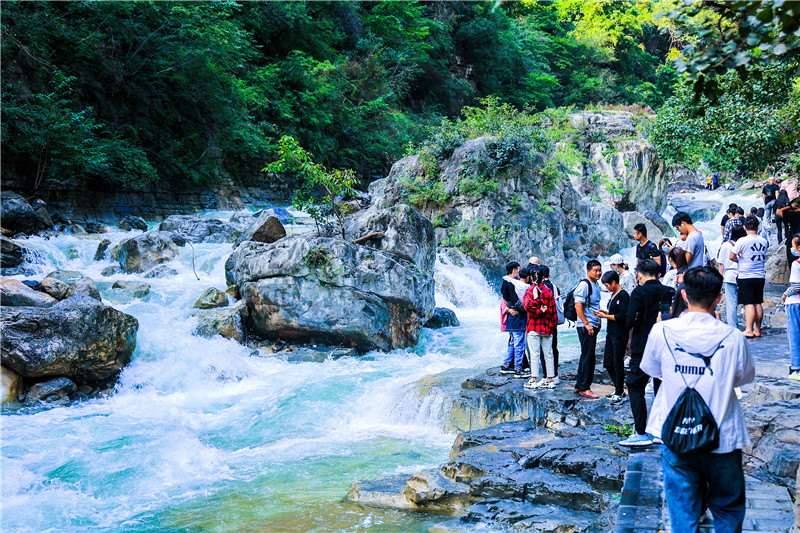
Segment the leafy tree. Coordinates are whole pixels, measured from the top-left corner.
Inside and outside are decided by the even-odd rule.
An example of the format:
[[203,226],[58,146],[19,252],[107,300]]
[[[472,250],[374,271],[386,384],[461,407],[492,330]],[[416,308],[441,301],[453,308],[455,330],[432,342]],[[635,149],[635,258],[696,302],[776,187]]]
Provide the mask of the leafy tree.
[[[676,60],[678,72],[685,73],[693,83],[694,103],[699,103],[703,95],[713,105],[726,89],[726,85],[718,80],[731,70],[735,70],[743,82],[752,77],[758,78],[765,67],[785,62],[797,64],[796,59],[800,57],[800,6],[797,2],[736,0],[729,2],[688,2],[676,6],[665,15],[677,26],[676,35],[683,36],[689,31],[693,33],[692,43],[681,51],[681,56]],[[713,23],[698,28],[695,21],[703,14],[714,14]]]
[[[294,173],[304,181],[303,188],[295,197],[294,203],[296,207],[311,214],[317,224],[318,232],[320,223],[326,221],[329,215],[335,217],[343,240],[346,238],[344,219],[346,213],[341,201],[347,196],[356,194],[353,187],[356,183],[356,178],[352,170],[328,169],[318,163],[314,163],[310,154],[300,146],[294,138],[287,136],[280,138],[278,151],[279,159],[269,164],[263,171],[278,173]],[[319,189],[323,191],[321,198],[317,197],[315,189]]]

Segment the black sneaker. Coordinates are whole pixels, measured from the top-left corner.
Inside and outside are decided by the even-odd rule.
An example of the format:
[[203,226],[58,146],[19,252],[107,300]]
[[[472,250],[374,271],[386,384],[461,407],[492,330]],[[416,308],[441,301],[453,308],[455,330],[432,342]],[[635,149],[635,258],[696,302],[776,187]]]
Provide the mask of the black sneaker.
[[530,370],[523,369],[523,370],[515,372],[514,374],[514,378],[519,379],[531,378],[531,374]]
[[514,369],[507,366],[501,366],[500,369],[500,374],[515,374],[515,370]]

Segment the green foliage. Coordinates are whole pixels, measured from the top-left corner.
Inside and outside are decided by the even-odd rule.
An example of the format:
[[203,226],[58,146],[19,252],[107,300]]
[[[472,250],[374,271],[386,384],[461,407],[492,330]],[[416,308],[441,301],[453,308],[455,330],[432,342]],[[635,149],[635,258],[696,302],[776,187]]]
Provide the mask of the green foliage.
[[[750,78],[759,79],[763,69],[792,62],[800,59],[800,6],[795,2],[755,2],[744,0],[726,2],[690,2],[676,6],[665,14],[676,26],[675,35],[680,38],[688,32],[692,33],[692,43],[685,47],[676,59],[677,71],[688,74],[687,79],[692,82],[693,105],[701,104],[701,95],[712,105],[724,94],[729,82],[721,79],[734,69],[743,83]],[[697,20],[703,15],[709,17],[708,22],[698,27]]]
[[621,180],[614,178],[606,178],[601,181],[605,184],[605,188],[608,193],[612,195],[617,194],[625,194],[627,191],[623,184]]
[[660,156],[668,162],[696,167],[703,161],[713,169],[748,176],[775,162],[783,155],[797,150],[800,143],[800,83],[789,75],[796,67],[792,64],[765,68],[760,78],[742,82],[734,71],[718,79],[723,92],[715,105],[703,97],[699,103],[693,105],[690,87],[680,87],[676,95],[668,101],[653,120],[648,133],[649,138],[656,147]]
[[[357,181],[352,170],[329,170],[319,163],[314,163],[309,153],[301,147],[295,139],[289,136],[285,136],[280,139],[278,153],[279,159],[269,164],[263,171],[277,173],[294,173],[305,182],[300,192],[295,198],[295,205],[300,209],[308,212],[314,218],[319,230],[319,224],[324,222],[330,215],[334,216],[338,224],[342,239],[346,238],[344,222],[345,211],[341,201],[344,197],[355,193],[353,187]],[[320,198],[315,191],[320,189],[323,191]]]
[[494,227],[483,219],[477,219],[469,221],[463,221],[453,228],[442,242],[442,246],[456,248],[465,254],[479,260],[489,257],[492,251],[502,253],[508,251],[510,247],[508,240],[509,233],[514,230],[515,224],[504,224],[498,227]]
[[452,198],[450,194],[445,191],[443,182],[429,181],[424,178],[406,177],[402,177],[397,181],[403,189],[410,204],[417,207],[435,207],[444,205]]
[[604,426],[604,430],[614,433],[620,437],[628,437],[632,435],[633,429],[630,423],[626,422],[621,426],[610,424]]

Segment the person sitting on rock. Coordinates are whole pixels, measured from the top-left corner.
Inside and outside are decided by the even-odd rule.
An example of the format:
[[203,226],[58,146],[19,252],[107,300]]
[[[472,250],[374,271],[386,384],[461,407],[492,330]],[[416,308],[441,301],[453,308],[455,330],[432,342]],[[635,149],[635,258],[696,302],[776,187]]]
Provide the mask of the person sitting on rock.
[[[526,292],[523,300],[523,304],[528,316],[526,331],[526,336],[528,353],[531,364],[531,379],[523,386],[527,389],[547,388],[551,389],[555,387],[553,380],[554,372],[554,364],[552,348],[552,339],[557,323],[557,314],[555,300],[552,291],[542,283],[541,268],[531,272],[531,285]],[[547,377],[537,382],[540,368],[539,357],[540,348],[544,353]]]
[[694,388],[706,404],[718,427],[720,443],[716,449],[703,452],[676,453],[665,445],[661,447],[664,492],[671,520],[673,533],[697,532],[706,506],[712,511],[716,532],[741,532],[745,513],[745,483],[742,465],[742,449],[751,444],[745,419],[734,389],[753,381],[755,373],[754,362],[742,333],[716,319],[713,313],[721,298],[722,274],[708,266],[687,270],[680,296],[688,302],[688,311],[683,316],[655,324],[648,338],[639,369],[663,382],[653,402],[645,430],[668,441],[666,432],[675,429],[664,427],[669,415],[679,398],[688,387]]
[[646,434],[647,410],[645,395],[645,389],[651,377],[639,368],[649,333],[656,322],[663,302],[671,302],[674,290],[661,284],[658,279],[659,265],[654,261],[647,259],[641,262],[638,273],[640,285],[631,294],[626,318],[628,327],[632,327],[630,363],[625,370],[625,381],[627,385],[632,414],[634,419],[634,433],[628,438],[618,444],[625,446],[646,446],[652,444],[652,438]]
[[507,308],[506,330],[510,335],[506,356],[500,370],[501,374],[513,374],[520,378],[524,377],[523,364],[525,333],[527,318],[521,299],[518,295],[517,288],[518,284],[521,289],[523,284],[519,279],[520,266],[518,262],[511,262],[506,265],[507,275],[503,277],[501,288],[501,295]]
[[789,342],[790,356],[790,368],[788,377],[793,380],[800,381],[800,233],[794,235],[791,240],[792,246],[791,252],[794,259],[791,263],[791,267],[789,281],[790,285],[782,296],[785,307],[787,318],[787,333]]

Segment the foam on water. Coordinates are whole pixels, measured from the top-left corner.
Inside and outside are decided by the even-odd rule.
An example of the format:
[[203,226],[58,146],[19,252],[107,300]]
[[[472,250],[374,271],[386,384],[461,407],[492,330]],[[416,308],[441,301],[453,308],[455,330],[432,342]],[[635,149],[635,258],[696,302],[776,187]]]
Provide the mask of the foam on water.
[[[131,363],[122,371],[113,396],[65,407],[6,410],[2,417],[3,531],[202,529],[219,530],[242,529],[354,527],[362,520],[403,531],[425,530],[435,518],[368,510],[340,502],[352,480],[399,472],[410,473],[444,462],[455,436],[442,428],[443,399],[434,395],[421,398],[407,394],[408,387],[420,378],[452,368],[481,368],[497,363],[507,337],[499,331],[498,297],[474,265],[437,263],[437,276],[450,281],[446,294],[437,294],[437,300],[456,309],[463,326],[438,331],[424,330],[417,348],[316,363],[289,363],[278,358],[252,356],[248,348],[223,338],[205,339],[191,335],[198,319],[191,316],[193,302],[208,286],[224,287],[224,263],[233,248],[228,244],[195,244],[194,249],[195,277],[190,246],[180,249],[180,259],[169,264],[179,275],[147,280],[140,274],[116,275],[112,278],[150,283],[152,293],[140,301],[120,302],[111,288],[112,279],[99,275],[110,261],[92,261],[99,240],[73,236],[61,236],[50,239],[32,238],[25,243],[40,251],[39,263],[29,265],[31,273],[14,277],[39,279],[56,268],[80,271],[97,281],[105,301],[140,320],[137,347]],[[113,231],[102,236],[114,244],[139,232]],[[326,519],[320,519],[321,508],[327,509]]]

